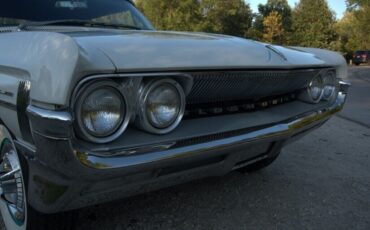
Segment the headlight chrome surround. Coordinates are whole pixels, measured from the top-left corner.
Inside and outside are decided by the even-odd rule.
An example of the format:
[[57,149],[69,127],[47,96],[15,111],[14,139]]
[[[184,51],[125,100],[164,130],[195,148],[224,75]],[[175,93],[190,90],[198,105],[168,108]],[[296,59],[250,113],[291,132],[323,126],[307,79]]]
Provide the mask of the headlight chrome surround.
[[[130,113],[128,101],[126,96],[121,88],[121,85],[113,81],[107,80],[102,80],[100,81],[94,81],[86,85],[80,89],[76,97],[76,103],[75,101],[74,111],[75,117],[77,121],[75,124],[75,129],[80,137],[87,141],[97,143],[99,144],[111,142],[115,140],[124,133],[127,127],[130,119],[131,113]],[[87,99],[100,90],[105,90],[110,91],[113,95],[118,97],[121,103],[120,108],[120,117],[118,122],[113,127],[110,131],[103,134],[95,133],[88,129],[83,120],[82,113],[82,109]]]
[[[151,81],[144,86],[141,90],[139,103],[136,123],[138,127],[148,132],[155,134],[166,134],[174,130],[180,123],[183,117],[185,112],[186,98],[184,90],[182,86],[175,80],[168,78],[157,80]],[[162,86],[166,86],[166,85],[176,91],[179,97],[179,104],[178,111],[175,118],[171,121],[169,125],[161,127],[160,125],[156,125],[154,121],[149,119],[147,104],[150,96],[157,88]]]
[[339,81],[337,77],[335,69],[326,69],[321,71],[318,75],[313,78],[309,86],[304,90],[303,90],[299,96],[299,99],[305,102],[315,104],[319,103],[321,101],[331,101],[336,99],[339,88]]
[[332,70],[328,71],[324,74],[323,79],[324,90],[322,99],[326,101],[330,101],[335,98],[337,92],[339,87],[337,78],[336,77],[335,71],[330,71]]
[[324,93],[324,89],[323,80],[321,74],[319,74],[313,78],[310,84],[299,96],[300,99],[305,102],[315,104],[319,103],[322,99],[323,93]]

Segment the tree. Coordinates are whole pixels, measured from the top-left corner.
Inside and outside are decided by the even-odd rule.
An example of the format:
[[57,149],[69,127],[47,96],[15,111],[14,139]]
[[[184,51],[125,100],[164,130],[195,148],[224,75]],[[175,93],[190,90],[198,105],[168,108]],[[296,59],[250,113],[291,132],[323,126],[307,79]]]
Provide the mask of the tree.
[[192,31],[198,31],[218,33],[239,36],[245,36],[252,23],[252,13],[248,4],[245,3],[244,0],[166,0],[137,0],[136,4],[152,22],[156,29],[163,30]]
[[292,20],[292,12],[291,8],[286,0],[268,0],[266,4],[259,4],[258,9],[259,13],[254,16],[253,29],[250,29],[248,35],[258,40],[262,39],[266,29],[264,23],[265,19],[270,16],[271,12],[277,12],[281,18],[281,22],[284,32],[279,38],[278,43],[282,44],[283,43],[289,43],[289,35],[291,30]]
[[247,30],[251,27],[252,21],[252,13],[249,5],[244,2],[244,0],[199,0],[202,14],[202,21],[200,25],[200,30],[208,32],[218,33],[231,35],[238,36],[245,36]]
[[292,22],[291,16],[292,12],[291,8],[288,3],[287,0],[268,0],[268,1],[265,5],[261,4],[259,4],[258,8],[260,15],[261,15],[265,18],[271,14],[272,12],[276,12],[280,15],[282,22],[283,27],[285,31],[290,31]]
[[278,12],[274,11],[273,11],[264,19],[263,23],[264,27],[264,31],[265,33],[263,35],[264,41],[271,43],[282,43],[282,39],[284,32],[283,24],[282,21],[282,17]]
[[294,10],[292,16],[292,30],[293,34],[292,39],[292,44],[301,46],[323,48],[330,48],[335,40],[335,33],[334,26],[335,22],[334,13],[330,9],[328,5],[326,0],[300,0],[300,1]]
[[355,17],[354,17],[353,13],[348,11],[349,12],[346,12],[342,19],[338,21],[335,25],[335,29],[338,35],[338,37],[333,48],[335,50],[342,53],[346,58],[348,62],[352,57],[353,53],[354,50],[358,49],[358,45],[356,41],[357,40],[357,35],[356,28],[352,25],[355,21]]
[[368,7],[369,5],[369,1],[367,0],[347,0],[347,5],[348,3],[349,8],[358,7],[356,6],[361,6],[363,7],[367,5]]
[[367,0],[349,0],[348,3],[348,8],[351,13],[353,17],[351,23],[351,28],[354,32],[353,36],[350,40],[348,45],[354,45],[351,47],[356,47],[356,49],[370,49],[370,2]]
[[170,30],[187,31],[191,31],[196,30],[199,24],[201,18],[199,4],[198,0],[137,0],[136,3],[137,7],[143,11],[146,16],[150,19],[156,29],[161,30]]

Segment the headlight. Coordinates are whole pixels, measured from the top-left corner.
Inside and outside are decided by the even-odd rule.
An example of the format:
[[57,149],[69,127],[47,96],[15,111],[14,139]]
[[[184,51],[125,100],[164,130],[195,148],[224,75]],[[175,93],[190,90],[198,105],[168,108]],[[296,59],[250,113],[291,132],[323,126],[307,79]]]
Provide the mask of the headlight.
[[300,98],[302,100],[306,102],[315,104],[319,102],[322,98],[324,90],[323,80],[321,76],[322,75],[317,75],[311,82],[309,86],[305,91],[301,93]]
[[335,94],[337,91],[337,80],[335,74],[336,73],[332,71],[328,71],[323,78],[324,91],[323,94],[323,100],[327,100],[328,101],[332,100],[335,96]]
[[86,140],[98,143],[106,143],[112,141],[122,134],[126,128],[128,123],[128,107],[124,96],[119,89],[119,85],[109,81],[105,81],[101,82],[97,82],[84,87],[78,97],[75,110],[79,134]]
[[139,118],[139,127],[149,132],[157,134],[165,134],[170,132],[176,128],[181,121],[185,110],[185,95],[183,89],[179,83],[171,79],[162,79],[149,83],[143,90],[140,103],[140,110],[138,114]]

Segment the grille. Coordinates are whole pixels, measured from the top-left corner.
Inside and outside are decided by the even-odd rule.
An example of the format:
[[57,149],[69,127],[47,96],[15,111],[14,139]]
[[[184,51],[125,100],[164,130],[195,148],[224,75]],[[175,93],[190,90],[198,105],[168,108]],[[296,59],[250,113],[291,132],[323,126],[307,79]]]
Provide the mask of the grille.
[[296,92],[278,96],[273,96],[265,98],[258,100],[231,101],[217,102],[206,103],[192,104],[187,104],[184,119],[192,119],[196,118],[217,116],[231,114],[250,112],[265,109],[295,101],[298,96],[298,92]]
[[314,76],[318,74],[320,70],[311,69],[309,70],[282,71],[246,71],[224,72],[200,72],[192,74],[194,82],[192,90],[187,98],[187,105],[212,103],[230,101],[238,101],[259,100],[263,98],[274,96],[287,94],[307,87]]

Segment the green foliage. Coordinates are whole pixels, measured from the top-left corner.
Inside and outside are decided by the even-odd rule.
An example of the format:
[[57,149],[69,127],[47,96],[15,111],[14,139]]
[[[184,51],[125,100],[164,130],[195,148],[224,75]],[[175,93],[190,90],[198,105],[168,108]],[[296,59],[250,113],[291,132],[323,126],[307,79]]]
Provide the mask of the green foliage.
[[264,41],[271,43],[282,43],[282,38],[284,34],[284,30],[282,21],[282,17],[277,11],[273,11],[264,19],[263,24],[265,29],[264,30],[265,33],[263,35]]
[[347,0],[348,11],[341,20],[336,21],[334,13],[330,9],[326,0],[300,0],[293,10],[286,0],[268,0],[266,4],[259,4],[259,13],[253,15],[248,4],[243,0],[135,0],[137,5],[152,22],[157,30],[199,31],[226,34],[250,38],[285,45],[292,45],[333,49],[349,55],[354,51],[360,49],[370,49],[370,0]]
[[252,19],[252,13],[248,5],[242,0],[200,0],[200,6],[202,14],[202,20],[200,23],[200,30],[217,33],[233,35],[238,36],[245,36],[247,30],[251,27]]
[[333,45],[332,43],[335,39],[334,23],[335,23],[334,13],[330,9],[326,1],[327,0],[301,0],[296,7],[293,12],[292,16],[293,21],[292,28],[292,44],[297,45],[309,47],[329,48]]
[[[348,3],[351,17],[351,21],[350,26],[347,26],[349,31],[353,32],[351,37],[348,39],[348,43],[346,45],[348,49],[366,49],[370,50],[370,2],[367,0],[349,0]],[[349,19],[343,18],[342,20],[347,20]],[[346,22],[341,24],[347,25]]]
[[200,11],[199,4],[197,0],[137,0],[136,4],[145,14],[151,21],[155,27],[159,30],[171,30],[188,31],[192,31],[197,30],[200,19]]
[[249,6],[242,0],[159,0],[137,0],[136,4],[152,22],[157,29],[162,30],[196,31],[200,31],[218,33],[239,36],[245,36],[247,30],[251,27],[252,19],[252,14]]
[[288,3],[287,0],[268,0],[268,1],[265,5],[261,4],[259,4],[258,8],[259,12],[264,18],[268,16],[273,12],[276,12],[281,16],[282,20],[282,24],[285,31],[290,31],[292,23],[292,19],[291,18],[292,12],[291,8]]
[[368,7],[370,4],[369,0],[347,0],[347,3],[350,9],[351,8],[360,6],[363,7],[367,5]]
[[[287,1],[288,0],[268,0],[266,4],[259,4],[258,9],[259,13],[255,15],[253,25],[254,29],[250,31],[248,35],[257,40],[261,40],[262,39],[266,41],[266,34],[264,33],[268,30],[270,31],[273,29],[263,24],[267,17],[269,17],[272,12],[276,12],[281,19],[282,28],[284,32],[280,34],[278,39],[273,39],[273,42],[275,42],[287,44],[289,40],[289,35],[291,30],[292,20],[292,10]],[[282,30],[279,27],[278,30]]]

